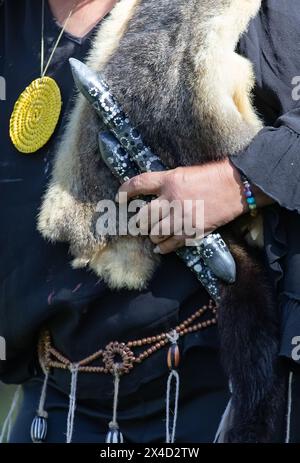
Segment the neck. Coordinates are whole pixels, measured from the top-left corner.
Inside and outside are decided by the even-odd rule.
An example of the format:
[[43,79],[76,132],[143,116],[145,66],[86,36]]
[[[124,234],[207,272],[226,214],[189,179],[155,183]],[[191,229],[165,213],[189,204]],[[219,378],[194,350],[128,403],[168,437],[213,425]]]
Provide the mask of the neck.
[[51,11],[54,17],[61,26],[63,25],[71,10],[73,9],[72,15],[69,19],[67,24],[66,31],[77,37],[83,37],[112,9],[118,0],[53,0],[48,0]]

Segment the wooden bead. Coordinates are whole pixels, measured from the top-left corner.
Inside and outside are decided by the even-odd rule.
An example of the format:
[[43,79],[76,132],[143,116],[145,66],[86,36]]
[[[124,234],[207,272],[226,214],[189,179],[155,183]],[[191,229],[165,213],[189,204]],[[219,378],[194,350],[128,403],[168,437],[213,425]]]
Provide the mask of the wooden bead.
[[177,344],[172,344],[169,349],[168,351],[167,360],[168,368],[170,369],[174,369],[178,368],[180,361],[180,355],[179,348]]

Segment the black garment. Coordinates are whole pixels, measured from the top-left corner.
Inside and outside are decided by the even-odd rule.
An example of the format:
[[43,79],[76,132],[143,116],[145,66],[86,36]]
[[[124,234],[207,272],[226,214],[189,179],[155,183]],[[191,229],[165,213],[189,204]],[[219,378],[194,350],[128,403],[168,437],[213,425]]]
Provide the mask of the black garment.
[[[55,346],[73,361],[87,356],[113,340],[124,341],[131,339],[150,336],[171,329],[208,300],[207,295],[191,272],[175,255],[167,256],[154,276],[148,291],[112,291],[92,273],[84,270],[73,270],[70,265],[71,258],[66,245],[46,243],[36,230],[36,217],[51,170],[55,145],[64,127],[65,117],[72,107],[73,83],[68,62],[70,55],[83,60],[89,48],[93,32],[81,41],[65,33],[47,73],[55,78],[61,89],[63,97],[63,114],[56,132],[48,144],[37,153],[24,156],[15,150],[8,137],[8,124],[13,105],[21,91],[39,74],[41,2],[35,0],[19,1],[5,1],[0,11],[1,56],[0,75],[5,75],[7,82],[7,101],[0,103],[4,121],[1,125],[0,209],[4,218],[0,230],[1,261],[0,270],[0,334],[6,338],[8,360],[0,363],[0,376],[3,381],[16,383],[28,381],[24,387],[25,400],[19,420],[24,435],[18,433],[16,439],[23,441],[29,439],[29,427],[24,426],[26,420],[35,413],[40,391],[32,377],[40,378],[41,372],[37,364],[36,349],[37,334],[44,323],[50,328]],[[217,329],[211,327],[205,331],[191,334],[180,340],[182,364],[185,377],[181,389],[180,408],[184,407],[186,419],[191,412],[191,431],[189,439],[195,442],[212,438],[228,398],[227,383],[219,362]],[[143,439],[154,440],[164,432],[165,398],[167,374],[166,349],[162,349],[134,369],[130,374],[123,377],[120,392],[121,422],[131,414],[134,418],[130,439],[138,441],[142,433],[148,432]],[[108,375],[79,375],[77,394],[79,401],[90,401],[91,411],[96,407],[110,420],[112,407],[112,377]],[[50,391],[61,400],[59,406],[63,411],[67,407],[70,379],[69,372],[55,370],[50,382]],[[47,5],[45,29],[47,59],[59,31]],[[64,433],[53,435],[53,440],[64,441]],[[188,438],[184,433],[184,422],[181,433],[184,440]],[[147,430],[140,430],[142,419]],[[154,426],[147,425],[153,416]],[[149,390],[148,383],[156,386]]]
[[248,33],[240,40],[239,51],[250,59],[254,65],[255,74],[257,81],[255,92],[255,106],[263,117],[266,127],[260,132],[247,149],[236,157],[232,157],[232,162],[249,177],[248,178],[276,201],[278,205],[267,208],[265,212],[265,234],[266,252],[271,274],[279,300],[282,314],[281,333],[281,355],[291,359],[294,346],[293,339],[300,335],[300,184],[300,78],[295,79],[299,74],[300,13],[298,0],[283,2],[279,0],[270,0],[263,2],[260,14],[251,22]]

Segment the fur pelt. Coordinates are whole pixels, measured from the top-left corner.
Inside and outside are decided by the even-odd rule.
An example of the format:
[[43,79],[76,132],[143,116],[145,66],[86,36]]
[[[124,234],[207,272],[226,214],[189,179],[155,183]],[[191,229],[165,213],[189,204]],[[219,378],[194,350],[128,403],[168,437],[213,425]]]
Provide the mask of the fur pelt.
[[[261,0],[122,0],[115,7],[110,17],[100,27],[87,63],[91,68],[102,71],[113,92],[142,134],[145,141],[168,167],[198,164],[220,160],[246,147],[262,126],[251,104],[251,93],[254,83],[253,69],[248,60],[234,53],[240,36],[260,7]],[[139,289],[147,285],[160,259],[152,253],[150,240],[139,237],[122,237],[110,238],[95,232],[95,213],[98,200],[114,198],[119,185],[98,155],[97,135],[102,126],[90,105],[79,95],[58,151],[50,184],[39,215],[38,228],[44,236],[52,241],[68,241],[74,258],[73,265],[79,267],[88,265],[113,288]],[[270,437],[279,394],[275,368],[277,348],[277,315],[261,265],[244,244],[236,241],[229,228],[224,230],[238,265],[238,281],[231,287],[224,287],[219,313],[222,350],[226,370],[233,385],[234,423],[228,439],[238,442],[267,441]]]

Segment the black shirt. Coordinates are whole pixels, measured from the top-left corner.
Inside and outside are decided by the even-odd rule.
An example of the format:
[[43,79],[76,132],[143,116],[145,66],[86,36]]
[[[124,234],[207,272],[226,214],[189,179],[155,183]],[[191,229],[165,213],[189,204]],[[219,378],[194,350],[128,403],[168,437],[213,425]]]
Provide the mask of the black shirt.
[[255,104],[266,125],[245,151],[231,160],[248,176],[248,178],[276,201],[277,205],[265,209],[265,244],[266,256],[281,310],[281,356],[291,358],[294,347],[293,338],[300,335],[300,165],[300,59],[299,54],[300,32],[300,15],[299,2],[295,0],[284,1],[276,0],[262,1],[262,7],[257,17],[252,20],[248,31],[242,38],[239,45],[239,51],[253,62],[257,82],[255,90]]
[[[0,363],[1,376],[5,381],[18,382],[36,375],[36,361],[35,354],[37,334],[43,324],[50,327],[56,347],[74,361],[84,357],[104,346],[112,340],[126,341],[130,339],[150,336],[172,328],[207,301],[207,295],[195,277],[175,255],[166,256],[146,291],[112,291],[92,273],[85,270],[73,270],[70,265],[71,258],[67,245],[46,243],[36,230],[36,216],[50,175],[56,144],[64,127],[65,117],[72,107],[74,86],[68,62],[70,55],[83,60],[89,48],[94,30],[80,41],[65,32],[46,75],[54,77],[60,87],[63,98],[63,113],[55,133],[46,146],[34,154],[24,155],[16,151],[8,136],[9,118],[18,96],[33,79],[40,76],[41,4],[38,0],[16,1],[5,1],[0,11],[0,31],[5,40],[1,42],[1,54],[0,75],[5,76],[7,83],[7,101],[1,102],[0,207],[2,218],[0,232],[1,261],[0,270],[0,334],[6,338],[8,360]],[[141,382],[166,373],[165,352],[156,352],[150,361],[137,366],[136,374],[127,376],[123,382],[122,393],[126,394],[135,390]],[[88,397],[104,392],[111,393],[111,378],[96,375],[80,381],[78,397]],[[212,328],[204,332],[189,335],[182,342],[182,349],[185,353],[193,346],[200,346],[217,351],[218,339],[216,329]],[[47,9],[45,17],[46,61],[59,30],[45,1]],[[69,390],[69,375],[56,370],[54,378],[62,389]],[[216,380],[224,385],[223,375]]]

